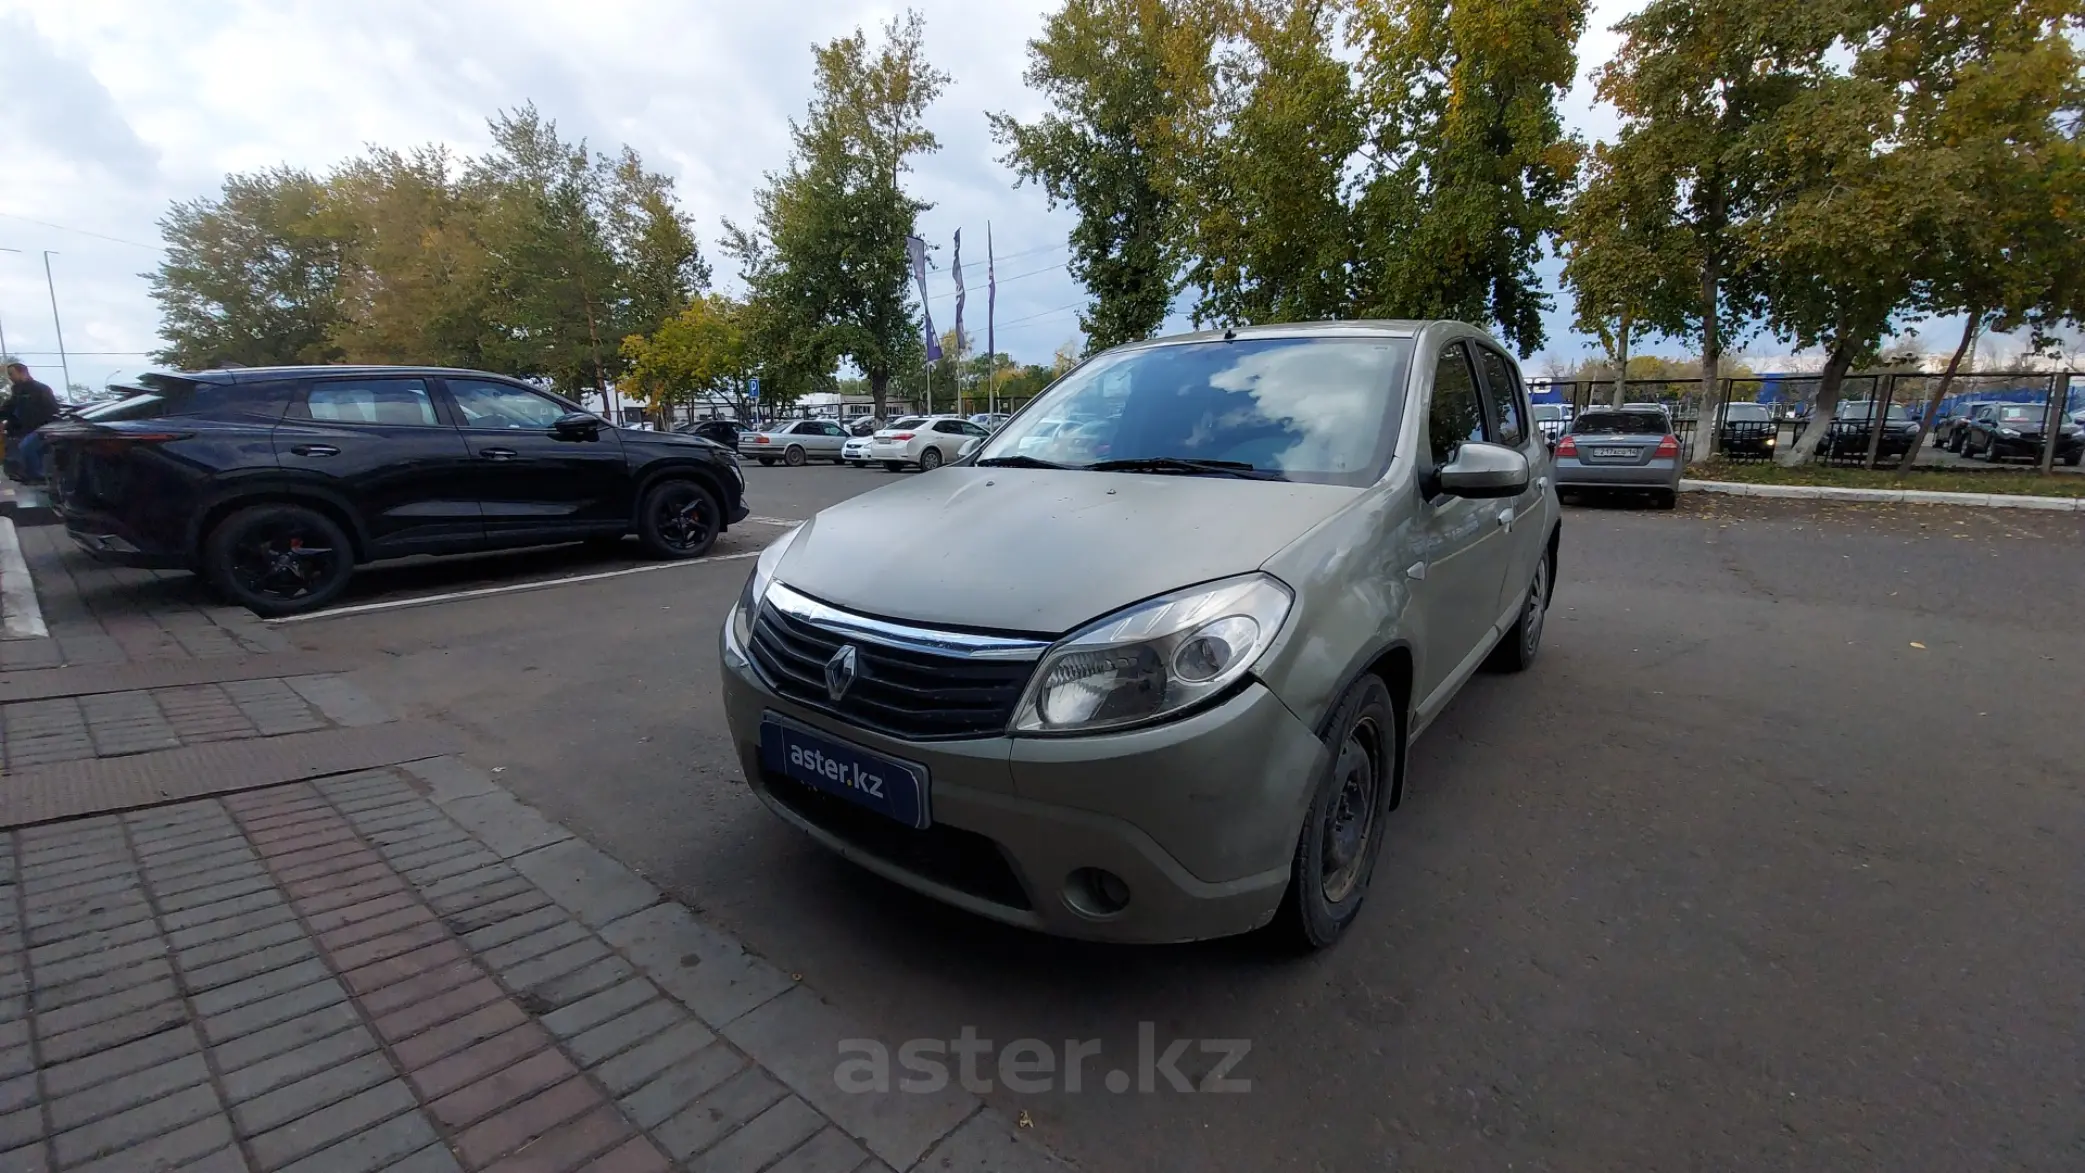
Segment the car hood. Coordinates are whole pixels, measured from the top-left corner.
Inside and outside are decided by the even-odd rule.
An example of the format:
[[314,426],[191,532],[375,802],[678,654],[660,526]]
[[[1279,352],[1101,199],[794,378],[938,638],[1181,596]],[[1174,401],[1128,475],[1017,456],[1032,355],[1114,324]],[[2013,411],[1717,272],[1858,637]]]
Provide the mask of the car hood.
[[912,477],[823,510],[805,525],[777,568],[776,578],[811,596],[859,613],[927,625],[1056,635],[1130,603],[1179,587],[1251,571],[1362,493],[1348,487],[1201,477],[1000,468],[954,467]]
[[732,451],[729,446],[692,434],[623,428],[616,428],[616,436],[624,445],[645,447],[714,450]]

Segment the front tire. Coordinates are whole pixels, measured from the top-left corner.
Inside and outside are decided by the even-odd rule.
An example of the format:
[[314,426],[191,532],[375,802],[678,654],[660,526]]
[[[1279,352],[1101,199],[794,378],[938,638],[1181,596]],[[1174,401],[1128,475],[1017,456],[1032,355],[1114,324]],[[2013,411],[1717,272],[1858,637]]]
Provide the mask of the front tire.
[[347,535],[329,516],[304,506],[284,503],[253,505],[232,513],[211,530],[204,543],[203,569],[207,578],[229,599],[266,618],[318,609],[341,594],[355,566],[352,545]]
[[658,559],[685,559],[699,557],[708,552],[720,531],[721,511],[714,495],[702,485],[688,480],[667,480],[652,486],[646,493],[640,506],[638,522],[638,537],[645,554]]
[[1333,945],[1359,915],[1378,858],[1390,803],[1404,765],[1405,722],[1390,691],[1381,679],[1370,674],[1355,683],[1342,698],[1331,726],[1334,751],[1325,773],[1319,779],[1298,840],[1290,881],[1272,928],[1285,946],[1301,951],[1316,951]]
[[760,457],[757,462],[764,467],[772,467],[775,462],[775,458],[771,457]]
[[1551,552],[1545,547],[1514,625],[1501,639],[1485,662],[1485,667],[1493,671],[1510,673],[1524,671],[1531,667],[1537,657],[1552,591],[1553,565]]
[[921,454],[919,461],[921,472],[930,472],[941,467],[944,458],[938,448],[929,445]]
[[887,472],[894,473],[903,471],[904,465],[902,461],[884,461],[883,466]]

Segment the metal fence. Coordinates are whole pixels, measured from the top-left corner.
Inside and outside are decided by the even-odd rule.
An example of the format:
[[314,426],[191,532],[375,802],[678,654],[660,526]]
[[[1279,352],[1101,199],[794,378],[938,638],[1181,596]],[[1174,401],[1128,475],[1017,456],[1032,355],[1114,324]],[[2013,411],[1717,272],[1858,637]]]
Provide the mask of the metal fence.
[[[1827,432],[1817,442],[1813,459],[1819,463],[1884,467],[1946,465],[1970,458],[2028,461],[2070,467],[2085,439],[2062,426],[2085,412],[2085,382],[2069,371],[2000,371],[1956,375],[1945,399],[1931,404],[1943,376],[1924,372],[1861,372],[1846,376]],[[1614,380],[1528,380],[1533,402],[1566,405],[1574,416],[1596,406],[1647,404],[1663,408],[1689,452],[1736,461],[1766,461],[1796,443],[1809,426],[1821,378],[1811,373],[1722,377],[1706,395],[1700,379],[1628,379],[1617,396]],[[2009,405],[2028,408],[2023,417],[2036,426],[2009,437],[1975,419],[1984,405]],[[1909,452],[1910,441],[1929,406],[1934,407],[1934,426],[1920,452]],[[2055,453],[2046,452],[2045,436],[2059,437]]]

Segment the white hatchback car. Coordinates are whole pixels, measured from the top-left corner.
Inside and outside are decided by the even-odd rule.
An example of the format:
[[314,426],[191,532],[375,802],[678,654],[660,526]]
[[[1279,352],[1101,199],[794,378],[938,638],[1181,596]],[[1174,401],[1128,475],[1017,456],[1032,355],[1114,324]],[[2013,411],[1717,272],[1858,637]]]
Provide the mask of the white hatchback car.
[[871,453],[873,441],[871,435],[849,437],[841,448],[841,459],[843,463],[856,467],[866,467],[871,460]]
[[931,471],[967,453],[990,434],[961,416],[906,417],[873,434],[871,441],[871,460],[881,462],[888,471],[900,471],[908,465],[915,465],[923,471]]

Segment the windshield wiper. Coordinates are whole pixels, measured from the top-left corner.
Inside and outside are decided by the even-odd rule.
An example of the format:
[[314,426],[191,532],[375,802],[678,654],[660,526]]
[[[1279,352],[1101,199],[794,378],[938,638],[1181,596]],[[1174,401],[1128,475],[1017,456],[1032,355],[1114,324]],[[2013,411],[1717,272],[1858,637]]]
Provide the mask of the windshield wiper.
[[1060,470],[1070,467],[1062,464],[1025,455],[1007,456],[981,459],[975,462],[978,467],[1005,467]]
[[1092,471],[1150,472],[1159,474],[1232,476],[1246,479],[1287,480],[1286,476],[1276,470],[1262,470],[1247,462],[1187,458],[1164,456],[1157,457],[1109,460],[1097,462],[1086,467]]

